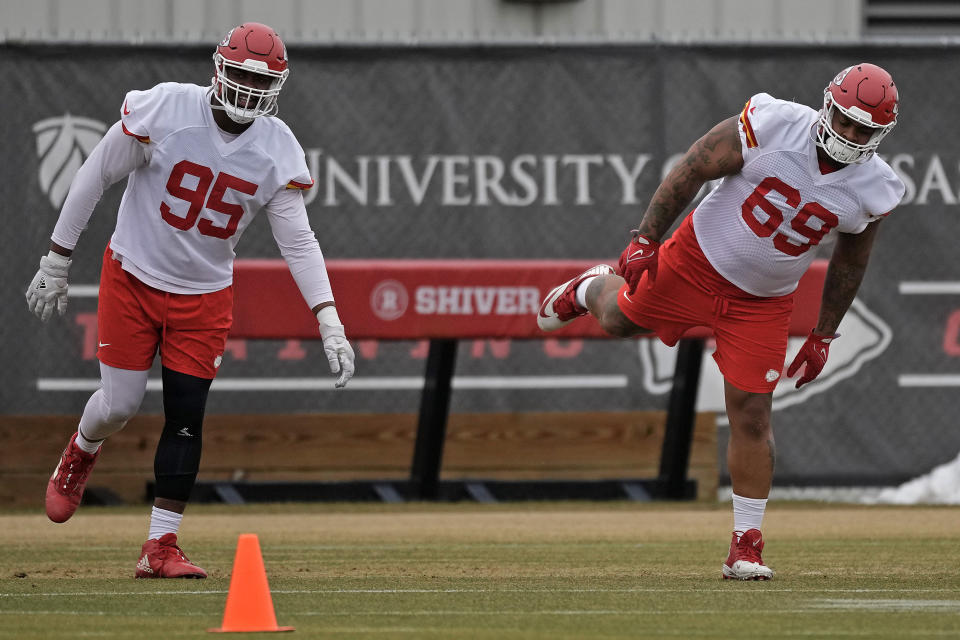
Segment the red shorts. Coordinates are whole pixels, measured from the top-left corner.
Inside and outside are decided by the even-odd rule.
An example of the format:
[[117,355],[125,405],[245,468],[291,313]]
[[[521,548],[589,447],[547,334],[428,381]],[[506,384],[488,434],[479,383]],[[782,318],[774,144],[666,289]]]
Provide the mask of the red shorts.
[[674,346],[685,332],[694,327],[703,326],[712,330],[716,343],[714,358],[725,379],[739,389],[755,393],[772,392],[782,374],[789,336],[790,320],[793,308],[793,294],[776,297],[759,297],[740,290],[717,273],[706,259],[697,243],[690,216],[663,246],[659,260],[657,276],[653,290],[647,290],[644,277],[634,294],[627,293],[626,286],[621,288],[617,299],[620,310],[636,325],[652,330],[668,346]]
[[178,372],[206,379],[213,379],[221,362],[228,333],[232,323],[232,286],[216,292],[204,294],[179,294],[165,292],[148,286],[124,270],[108,246],[104,255],[99,288],[98,315],[98,360],[110,366],[131,370],[145,370],[150,369],[159,346],[163,366]]

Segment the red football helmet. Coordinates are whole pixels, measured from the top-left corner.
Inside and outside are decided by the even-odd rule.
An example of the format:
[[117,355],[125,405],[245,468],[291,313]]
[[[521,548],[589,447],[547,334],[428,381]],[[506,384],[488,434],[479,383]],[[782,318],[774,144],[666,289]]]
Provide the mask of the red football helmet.
[[[869,63],[862,63],[844,69],[829,83],[824,91],[824,101],[817,125],[816,142],[834,160],[846,164],[864,162],[872,156],[881,141],[896,125],[898,108],[898,91],[890,74],[880,67]],[[832,126],[834,108],[852,121],[876,129],[866,144],[857,144],[836,133]]]
[[[272,28],[264,24],[248,22],[231,29],[216,48],[213,58],[215,65],[215,75],[212,81],[212,94],[233,121],[240,123],[247,123],[260,116],[273,116],[278,112],[277,97],[289,73],[285,44]],[[239,70],[263,77],[264,81],[247,84],[231,78],[231,70]]]

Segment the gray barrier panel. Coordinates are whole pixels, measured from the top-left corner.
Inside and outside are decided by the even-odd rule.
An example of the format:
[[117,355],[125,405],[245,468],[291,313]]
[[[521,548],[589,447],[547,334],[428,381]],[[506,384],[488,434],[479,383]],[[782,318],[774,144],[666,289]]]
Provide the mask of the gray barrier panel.
[[[705,47],[653,46],[593,48],[292,48],[291,76],[281,98],[281,114],[304,146],[317,186],[308,196],[310,217],[327,258],[584,258],[617,256],[671,158],[718,120],[738,112],[749,97],[760,91],[819,107],[824,84],[846,65],[868,59],[890,70],[901,89],[901,122],[880,149],[908,185],[904,204],[883,224],[870,271],[823,378],[799,393],[785,387],[776,395],[777,481],[892,482],[923,473],[960,451],[960,431],[954,428],[955,388],[948,386],[960,372],[960,302],[956,236],[956,205],[960,192],[955,114],[960,92],[955,76],[960,50],[952,47]],[[2,216],[9,240],[0,258],[5,276],[0,317],[3,334],[0,412],[7,414],[79,413],[99,375],[94,357],[96,297],[74,297],[67,316],[42,325],[29,314],[21,296],[44,251],[71,175],[105,128],[117,120],[125,92],[172,80],[207,84],[212,73],[211,48],[6,47],[1,48],[0,69],[10,86],[2,133]],[[652,342],[462,342],[451,411],[634,410],[664,408],[674,354]],[[426,347],[416,343],[358,343],[358,375],[348,391],[302,388],[327,375],[320,344],[273,341],[232,345],[210,400],[209,412],[417,411]],[[121,184],[106,194],[78,248],[71,281],[79,294],[98,280],[100,256],[112,230]],[[278,257],[268,226],[259,219],[239,242],[239,257]],[[721,410],[716,366],[706,361],[699,408]],[[150,391],[142,411],[160,412],[160,394]],[[488,378],[510,377],[505,389]]]

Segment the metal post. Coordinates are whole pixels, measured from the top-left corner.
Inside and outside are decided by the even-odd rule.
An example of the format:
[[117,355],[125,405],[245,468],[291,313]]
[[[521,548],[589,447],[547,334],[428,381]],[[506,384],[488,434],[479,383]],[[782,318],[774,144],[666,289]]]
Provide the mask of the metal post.
[[694,429],[697,396],[704,345],[703,338],[681,339],[679,346],[672,388],[670,393],[658,481],[666,499],[681,499],[695,497],[688,495],[687,473]]
[[452,378],[456,359],[457,339],[433,339],[430,343],[426,366],[425,380],[421,400],[417,433],[411,470],[410,483],[411,497],[415,499],[434,500],[439,497],[439,476],[450,402]]

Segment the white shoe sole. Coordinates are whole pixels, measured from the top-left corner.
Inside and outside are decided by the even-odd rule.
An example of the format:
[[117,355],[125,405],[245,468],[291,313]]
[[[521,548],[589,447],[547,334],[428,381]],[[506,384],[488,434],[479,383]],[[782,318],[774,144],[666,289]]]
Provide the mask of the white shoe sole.
[[557,330],[571,323],[573,319],[561,321],[557,315],[552,312],[552,305],[555,300],[565,289],[570,281],[568,281],[552,289],[542,303],[538,312],[537,319],[538,327],[543,331],[548,332]]
[[752,580],[770,580],[773,576],[773,571],[764,565],[740,560],[734,563],[733,567],[729,567],[725,564],[722,565],[723,579]]

